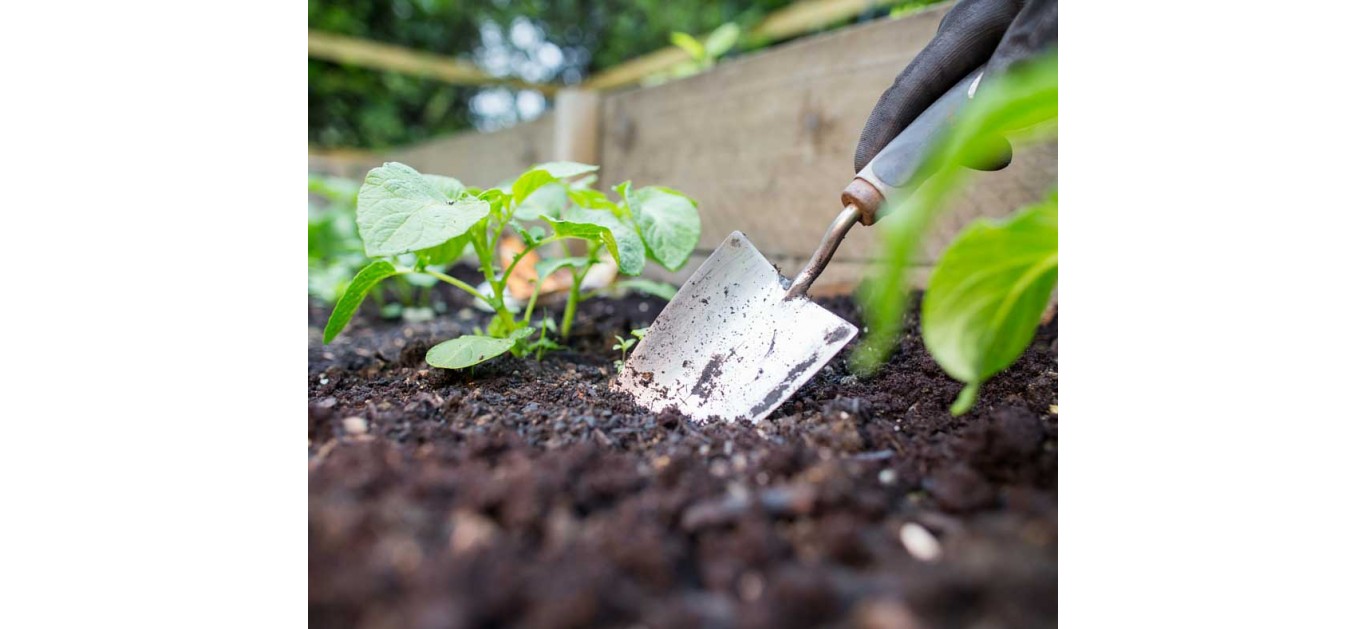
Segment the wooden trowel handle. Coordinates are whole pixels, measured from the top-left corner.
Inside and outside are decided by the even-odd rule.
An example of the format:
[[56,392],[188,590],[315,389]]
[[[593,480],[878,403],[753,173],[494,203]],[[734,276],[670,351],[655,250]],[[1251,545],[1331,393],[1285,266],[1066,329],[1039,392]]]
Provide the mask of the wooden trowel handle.
[[971,72],[932,104],[873,158],[857,175],[841,195],[843,205],[856,207],[859,212],[859,223],[871,225],[883,216],[885,199],[903,196],[915,190],[930,173],[919,172],[941,132],[969,99],[969,95],[982,72],[981,68]]

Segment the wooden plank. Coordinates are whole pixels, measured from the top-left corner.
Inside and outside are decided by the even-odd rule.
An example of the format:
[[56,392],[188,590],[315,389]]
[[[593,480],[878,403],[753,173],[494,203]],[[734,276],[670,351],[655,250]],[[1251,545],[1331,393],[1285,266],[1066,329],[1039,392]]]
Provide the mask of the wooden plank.
[[557,161],[573,161],[597,165],[600,161],[599,143],[600,139],[601,94],[596,91],[568,88],[556,93],[553,110],[554,126],[553,159]]
[[422,172],[452,176],[470,185],[491,187],[517,175],[532,165],[553,160],[554,132],[554,115],[545,115],[533,121],[522,123],[506,129],[487,133],[465,132],[421,143],[393,151],[386,155],[386,159],[405,163]]
[[[899,0],[806,0],[794,3],[767,16],[746,35],[748,39],[759,41],[782,40],[815,31],[836,22],[854,17],[865,11],[892,4]],[[608,90],[634,84],[653,74],[665,71],[692,58],[684,51],[676,46],[658,50],[627,61],[588,77],[582,85],[589,89]]]
[[421,52],[398,46],[364,39],[308,30],[308,56],[340,63],[431,78],[458,85],[503,85],[519,89],[529,89],[552,95],[556,88],[550,85],[529,83],[521,80],[495,77],[484,72],[477,65],[464,60]]
[[[710,72],[655,87],[608,94],[604,99],[602,181],[610,183],[631,179],[637,186],[662,183],[697,197],[704,225],[699,259],[733,230],[741,230],[789,274],[803,263],[840,207],[838,195],[853,176],[853,150],[872,105],[910,59],[933,37],[947,5],[895,20],[884,20],[794,42],[719,65]],[[942,249],[953,227],[978,216],[998,216],[1039,198],[1056,183],[1056,146],[1051,144],[1019,152],[1013,165],[1002,172],[980,174],[927,244],[930,260]],[[875,228],[856,227],[835,257],[839,267],[857,270],[876,256]],[[818,283],[838,281],[832,271]]]

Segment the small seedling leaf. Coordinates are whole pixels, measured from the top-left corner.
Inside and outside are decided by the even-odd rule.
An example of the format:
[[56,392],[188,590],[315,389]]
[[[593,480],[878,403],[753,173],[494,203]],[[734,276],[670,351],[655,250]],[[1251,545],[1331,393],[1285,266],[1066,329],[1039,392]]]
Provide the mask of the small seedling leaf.
[[670,271],[678,271],[687,261],[700,240],[701,224],[695,201],[675,191],[660,187],[646,187],[636,191],[627,190],[627,201],[633,215],[641,228],[641,234],[651,257]]
[[454,369],[465,368],[494,358],[506,352],[516,344],[517,338],[497,338],[475,335],[466,335],[440,343],[429,350],[426,355],[426,362],[435,367]]
[[360,270],[347,287],[346,291],[338,301],[325,327],[323,339],[325,343],[330,343],[350,320],[372,288],[381,281],[399,273],[390,262],[383,260],[376,260]]
[[948,374],[968,384],[952,410],[957,415],[970,409],[979,386],[988,378],[1010,365],[1024,350],[1032,338],[1057,280],[1058,252],[1058,220],[1056,203],[1047,202],[1021,210],[1005,221],[978,220],[966,227],[944,253],[930,278],[923,302],[922,327],[926,347]]
[[684,50],[695,61],[701,61],[705,59],[707,55],[706,47],[692,35],[682,32],[673,32],[670,37],[670,41],[676,46]]
[[704,46],[705,50],[705,56],[710,59],[716,59],[728,52],[738,43],[741,33],[739,25],[733,22],[729,22],[722,25],[708,35]]
[[464,233],[490,212],[488,202],[467,196],[455,201],[448,199],[444,193],[418,172],[403,164],[391,162],[370,171],[361,188],[358,199],[357,223],[367,256],[376,257],[397,255],[437,246]]

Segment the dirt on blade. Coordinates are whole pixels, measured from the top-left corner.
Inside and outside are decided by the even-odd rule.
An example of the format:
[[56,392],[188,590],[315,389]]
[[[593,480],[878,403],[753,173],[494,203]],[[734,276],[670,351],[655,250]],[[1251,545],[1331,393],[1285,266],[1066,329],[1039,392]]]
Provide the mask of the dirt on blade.
[[[482,322],[449,293],[451,314],[420,324],[384,323],[364,312],[332,345],[320,344],[326,309],[309,306],[309,621],[320,627],[1010,627],[1055,627],[1057,608],[1057,394],[1056,317],[1019,362],[984,385],[977,408],[959,419],[947,412],[961,386],[943,373],[923,348],[914,322],[886,368],[868,380],[852,376],[844,365],[852,344],[764,422],[697,426],[675,413],[648,414],[609,389],[616,336],[648,324],[664,305],[660,299],[592,300],[581,305],[572,351],[548,356],[544,362],[503,357],[461,373],[428,367],[425,350]],[[849,299],[820,303],[855,324],[860,317]]]

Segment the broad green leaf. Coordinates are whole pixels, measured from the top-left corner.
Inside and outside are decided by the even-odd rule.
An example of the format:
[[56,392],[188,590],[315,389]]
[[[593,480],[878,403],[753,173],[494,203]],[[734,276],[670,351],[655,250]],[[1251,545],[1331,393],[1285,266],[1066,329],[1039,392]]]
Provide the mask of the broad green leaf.
[[948,374],[968,384],[952,410],[957,415],[969,409],[981,384],[1016,360],[1030,342],[1057,281],[1058,253],[1058,219],[1056,203],[1045,203],[1023,209],[1005,221],[978,220],[966,227],[946,250],[932,274],[923,300],[922,329],[926,347]]
[[539,164],[533,167],[534,170],[543,170],[550,174],[552,178],[561,179],[567,179],[594,172],[599,170],[600,166],[569,161],[558,161]]
[[423,177],[446,196],[448,200],[454,201],[460,198],[465,190],[464,184],[457,179],[440,175],[430,174],[424,174]]
[[545,278],[560,268],[569,267],[582,267],[588,265],[590,261],[588,257],[577,256],[568,258],[550,259],[542,260],[536,263],[535,268],[538,277]]
[[682,32],[672,32],[669,40],[676,46],[682,49],[686,52],[696,61],[701,61],[705,59],[707,55],[706,47],[692,35]]
[[735,22],[729,22],[720,26],[709,35],[705,43],[705,54],[708,59],[715,59],[721,57],[738,43],[741,33],[740,27]]
[[426,355],[426,362],[435,367],[457,369],[468,367],[494,358],[506,352],[516,344],[517,338],[497,338],[475,335],[466,335],[440,343],[429,350]]
[[650,257],[671,271],[677,271],[686,263],[699,242],[701,225],[695,202],[689,198],[675,191],[659,187],[648,187],[635,191],[630,191],[627,201],[636,220]]
[[383,260],[376,260],[360,270],[352,280],[334,308],[325,327],[323,341],[329,344],[351,319],[370,290],[382,280],[400,273],[390,262]]
[[548,216],[542,216],[541,219],[548,223],[557,236],[564,236],[594,241],[599,241],[604,239],[605,228],[596,224],[575,222],[553,218]]
[[442,244],[415,252],[418,260],[425,265],[447,265],[458,259],[464,252],[469,241],[469,234],[463,234],[449,240]]
[[491,206],[486,202],[468,196],[454,202],[419,173],[403,164],[391,162],[370,171],[359,193],[357,223],[367,256],[374,257],[396,255],[436,246],[464,233],[477,222],[488,215]]
[[649,295],[656,296],[666,300],[672,299],[677,293],[678,288],[668,283],[655,281],[643,278],[630,278],[614,282],[616,287],[635,291]]
[[543,217],[558,234],[593,240],[602,240],[617,263],[620,272],[627,275],[638,275],[643,269],[646,255],[645,246],[636,230],[608,211],[584,209],[576,206],[569,206],[563,214],[563,220]]
[[514,213],[515,218],[526,221],[534,220],[543,214],[557,218],[569,203],[568,189],[564,184],[557,181],[549,181],[538,187],[519,202]]
[[542,186],[556,180],[549,172],[539,169],[533,169],[524,173],[515,180],[511,188],[511,193],[514,203],[520,204],[533,192]]

